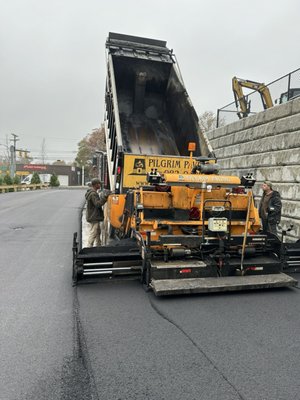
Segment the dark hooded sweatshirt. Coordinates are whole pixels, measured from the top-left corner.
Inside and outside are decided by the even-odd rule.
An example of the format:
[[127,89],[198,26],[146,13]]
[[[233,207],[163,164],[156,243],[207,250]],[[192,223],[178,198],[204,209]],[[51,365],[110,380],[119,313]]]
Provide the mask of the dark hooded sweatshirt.
[[88,190],[85,195],[85,196],[87,203],[86,214],[86,218],[87,222],[93,223],[96,222],[103,221],[104,217],[102,207],[106,202],[110,192],[106,193],[101,192],[99,197],[98,192],[93,189],[88,189]]

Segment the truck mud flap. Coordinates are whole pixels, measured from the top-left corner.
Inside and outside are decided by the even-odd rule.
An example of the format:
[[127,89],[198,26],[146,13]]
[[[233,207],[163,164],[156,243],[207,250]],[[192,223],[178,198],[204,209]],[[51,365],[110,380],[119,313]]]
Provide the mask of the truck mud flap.
[[156,280],[152,280],[150,286],[157,296],[161,296],[183,294],[204,293],[217,292],[236,291],[262,289],[289,287],[297,286],[297,280],[283,273],[277,274],[260,275],[244,276],[220,277],[198,278],[172,279]]

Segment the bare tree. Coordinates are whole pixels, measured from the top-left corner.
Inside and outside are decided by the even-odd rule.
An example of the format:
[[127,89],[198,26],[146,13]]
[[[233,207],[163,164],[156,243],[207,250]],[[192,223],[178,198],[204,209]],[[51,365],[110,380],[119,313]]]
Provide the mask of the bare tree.
[[78,150],[77,155],[75,160],[80,166],[85,165],[83,166],[88,166],[92,164],[93,155],[94,155],[96,151],[105,151],[106,147],[105,146],[105,135],[104,124],[99,128],[95,129],[89,134],[84,137],[78,144]]
[[5,143],[1,143],[1,159],[5,164],[10,165],[10,144],[7,134],[6,136]]
[[[201,131],[206,132],[215,129],[217,125],[217,116],[211,111],[206,111],[199,115],[199,124]],[[219,127],[222,126],[224,126],[225,123],[223,119],[221,119],[223,118],[219,119]]]

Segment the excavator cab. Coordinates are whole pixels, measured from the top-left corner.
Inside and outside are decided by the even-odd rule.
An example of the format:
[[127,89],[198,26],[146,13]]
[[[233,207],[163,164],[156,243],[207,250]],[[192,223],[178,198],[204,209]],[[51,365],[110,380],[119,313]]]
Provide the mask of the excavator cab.
[[[288,91],[281,94],[279,100],[279,104],[282,104],[299,97],[300,95],[300,88],[290,88]],[[277,103],[278,103],[278,100],[274,102]]]

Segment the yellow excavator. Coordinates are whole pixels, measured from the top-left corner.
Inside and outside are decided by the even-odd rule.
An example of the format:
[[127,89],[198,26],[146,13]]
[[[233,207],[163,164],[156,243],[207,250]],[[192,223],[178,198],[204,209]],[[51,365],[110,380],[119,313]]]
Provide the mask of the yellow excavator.
[[248,98],[248,96],[245,96],[243,92],[243,88],[251,89],[260,93],[263,106],[264,109],[269,109],[267,108],[273,107],[273,101],[269,90],[267,86],[263,83],[256,82],[249,80],[241,79],[233,76],[232,81],[232,87],[234,95],[236,106],[238,110],[237,114],[240,119],[246,117],[250,114],[251,110],[251,102]]

